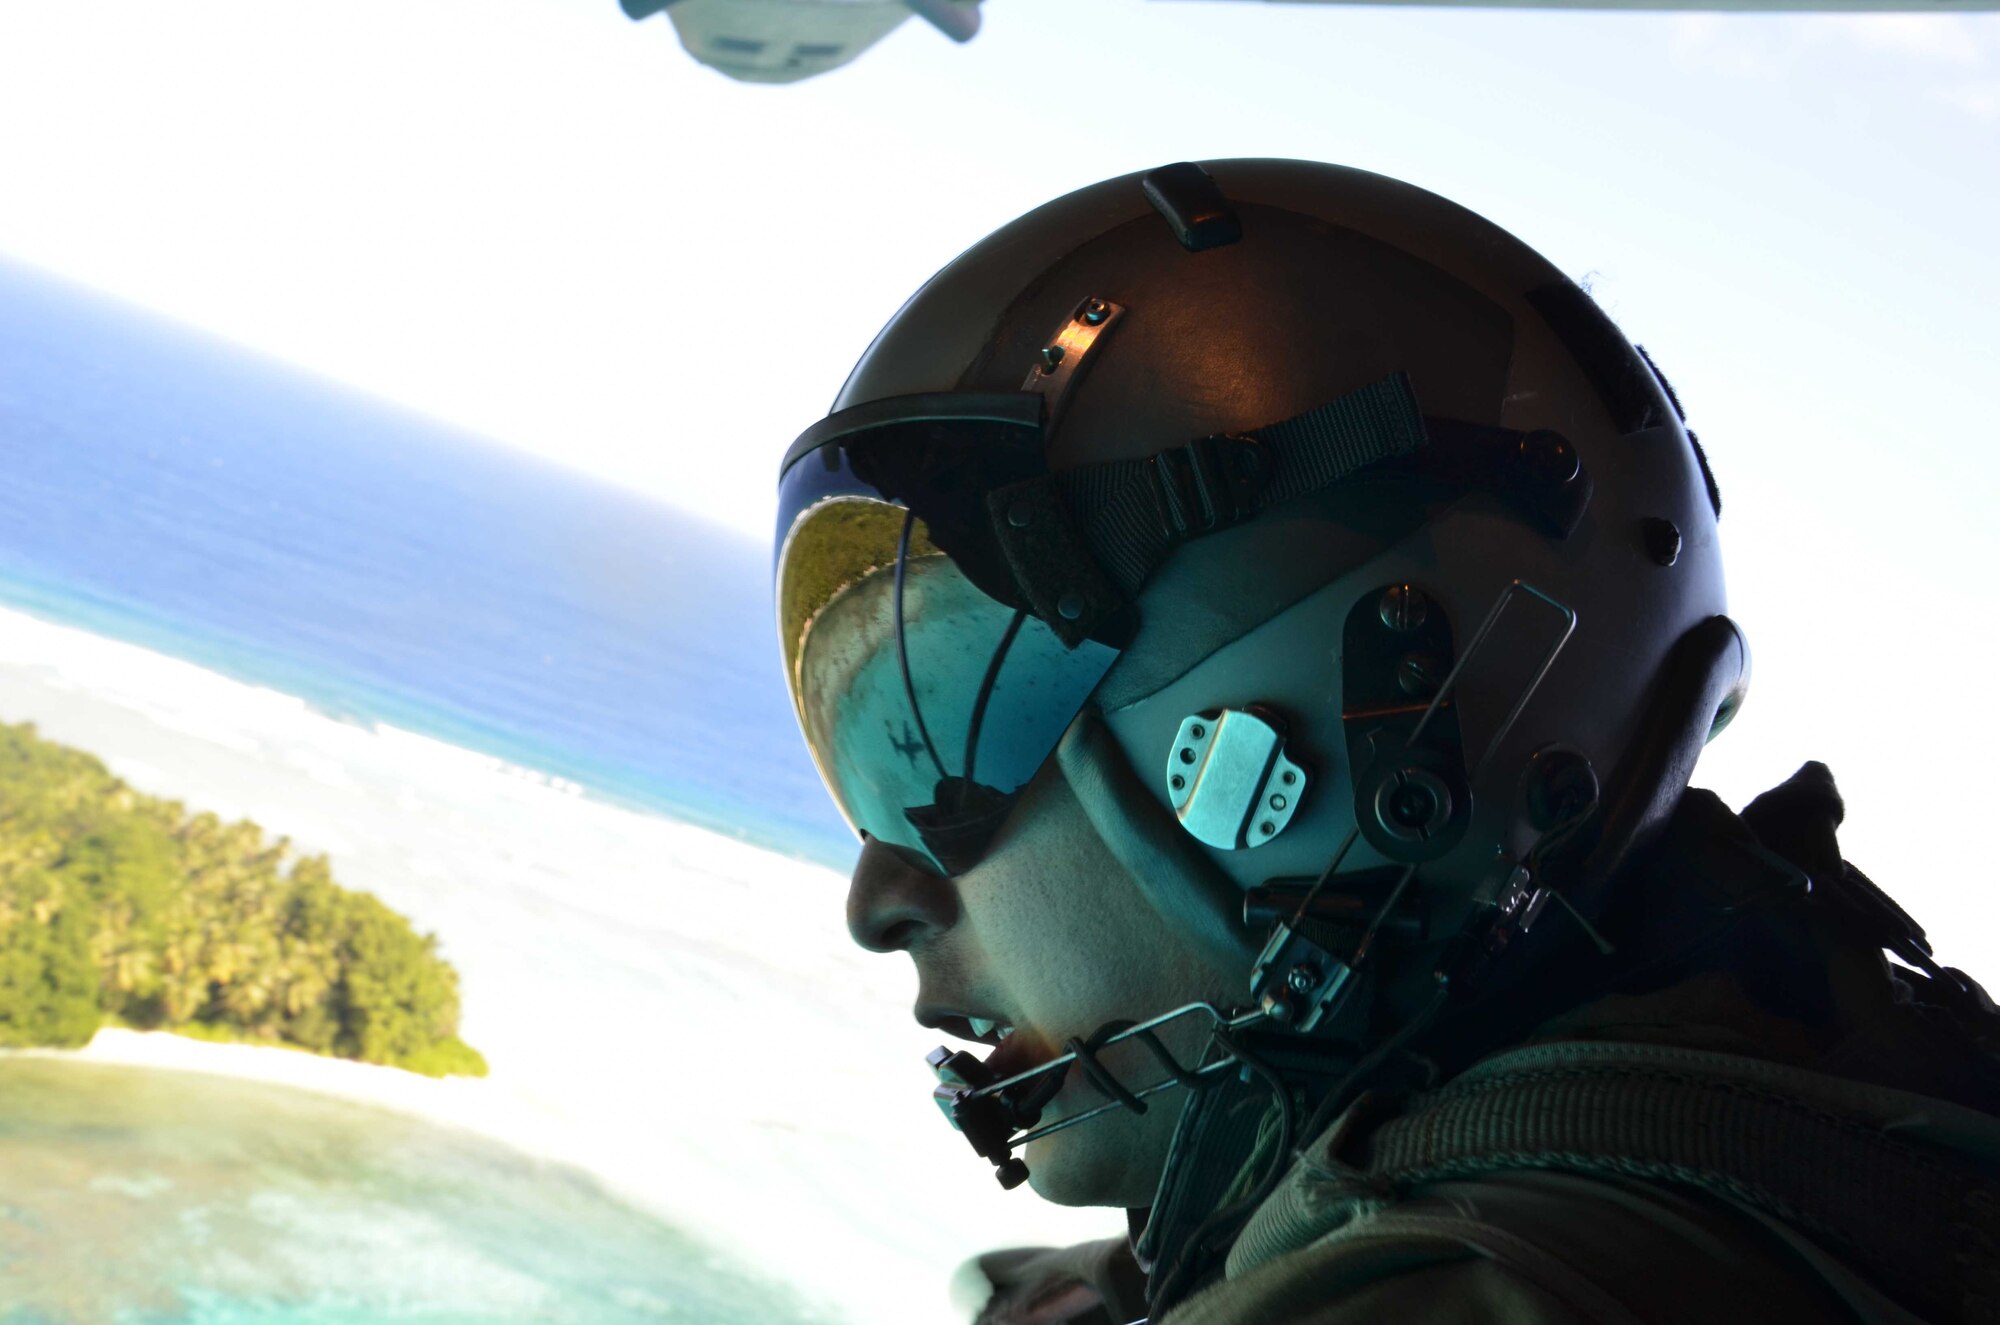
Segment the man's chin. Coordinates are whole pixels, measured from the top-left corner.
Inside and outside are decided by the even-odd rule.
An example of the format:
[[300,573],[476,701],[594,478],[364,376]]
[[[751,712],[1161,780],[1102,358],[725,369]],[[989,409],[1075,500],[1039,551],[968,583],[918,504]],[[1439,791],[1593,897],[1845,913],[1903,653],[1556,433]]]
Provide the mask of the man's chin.
[[[1185,1092],[1170,1092],[1150,1100],[1144,1114],[1117,1107],[1030,1143],[1021,1154],[1030,1171],[1029,1184],[1040,1197],[1058,1205],[1128,1209],[1145,1206],[1153,1200],[1181,1108],[1185,1103]],[[1107,1101],[1072,1068],[1039,1120],[1045,1124],[1103,1108]],[[1137,1045],[1117,1045],[1106,1051],[1106,1067],[1123,1081],[1147,1081],[1145,1060]],[[1013,1049],[1011,1040],[1001,1052]]]
[[1108,1188],[1099,1174],[1092,1172],[1093,1165],[1075,1163],[1058,1137],[1030,1144],[1024,1153],[1030,1172],[1028,1185],[1041,1198],[1054,1204],[1077,1207],[1116,1205],[1107,1195]]
[[1142,1119],[1128,1114],[1112,1114],[1089,1121],[1029,1144],[1022,1155],[1030,1170],[1029,1185],[1041,1199],[1064,1206],[1127,1208],[1147,1204],[1157,1183],[1159,1162],[1148,1165]]

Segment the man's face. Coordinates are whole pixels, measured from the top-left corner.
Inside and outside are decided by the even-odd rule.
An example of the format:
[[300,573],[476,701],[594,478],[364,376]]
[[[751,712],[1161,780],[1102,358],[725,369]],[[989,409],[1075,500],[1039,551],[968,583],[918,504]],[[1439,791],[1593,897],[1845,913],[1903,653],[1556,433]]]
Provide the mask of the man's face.
[[[1116,1019],[1142,1020],[1196,1000],[1223,1005],[1239,1000],[1244,972],[1221,972],[1199,957],[1161,917],[1095,832],[1052,760],[1028,789],[980,863],[957,878],[945,878],[876,840],[867,841],[855,869],[847,904],[850,932],[863,948],[910,953],[920,980],[915,1015],[920,1023],[964,1036],[973,1017],[1017,1028],[990,1060],[1000,1076],[1011,1075],[1062,1054],[1064,1042]],[[1151,1202],[1183,1098],[1171,1091],[1155,1098],[1144,1116],[1121,1109],[1033,1143],[1025,1151],[1033,1188],[1046,1199],[1069,1205],[1145,1206]],[[1142,1047],[1129,1042],[1104,1051],[1102,1061],[1130,1088],[1150,1085],[1164,1074]],[[1106,1099],[1073,1070],[1043,1117],[1044,1123],[1095,1107]],[[1200,1054],[1207,1028],[1191,1017],[1161,1037],[1184,1063]]]

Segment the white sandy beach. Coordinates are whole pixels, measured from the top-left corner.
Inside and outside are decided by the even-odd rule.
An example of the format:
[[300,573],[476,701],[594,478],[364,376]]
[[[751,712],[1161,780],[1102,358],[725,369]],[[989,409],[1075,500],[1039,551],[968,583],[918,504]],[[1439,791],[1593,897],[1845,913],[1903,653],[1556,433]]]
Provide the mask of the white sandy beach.
[[332,721],[294,699],[132,647],[0,609],[0,720],[35,722],[45,736],[92,752],[138,789],[258,823],[306,851],[325,851],[344,885],[371,890],[433,932],[462,976],[464,1037],[489,1058],[489,1079],[441,1081],[289,1051],[106,1030],[78,1058],[255,1078],[377,1105],[466,1128],[578,1167],[715,1246],[869,1322],[950,1320],[947,1278],[962,1258],[990,1246],[1105,1236],[1121,1223],[1112,1213],[1055,1210],[1024,1192],[1004,1193],[929,1102],[928,1035],[908,1019],[914,989],[907,963],[868,957],[846,939],[838,875],[708,831],[602,804],[531,773],[409,733]]
[[504,1098],[479,1079],[461,1077],[433,1079],[404,1070],[314,1054],[284,1047],[208,1041],[166,1032],[148,1032],[106,1026],[82,1049],[0,1048],[0,1059],[32,1058],[189,1072],[282,1086],[395,1111],[472,1130],[504,1140],[523,1139],[521,1120],[508,1118]]

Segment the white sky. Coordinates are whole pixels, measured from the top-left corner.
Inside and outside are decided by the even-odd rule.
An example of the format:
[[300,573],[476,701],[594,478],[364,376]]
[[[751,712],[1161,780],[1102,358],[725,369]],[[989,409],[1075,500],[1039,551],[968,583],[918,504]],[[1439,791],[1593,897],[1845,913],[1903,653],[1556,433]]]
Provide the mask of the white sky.
[[1947,959],[2000,958],[1988,769],[2000,745],[1994,705],[1997,332],[2000,290],[2000,18],[1595,15],[1102,0],[989,0],[986,33],[961,49],[913,21],[850,68],[793,88],[737,86],[687,60],[664,19],[630,25],[612,0],[361,0],[306,6],[255,0],[27,0],[0,8],[0,250],[503,440],[604,474],[762,535],[777,456],[824,408],[876,328],[930,272],[996,225],[1056,193],[1113,173],[1189,157],[1286,154],[1362,165],[1434,188],[1506,224],[1593,288],[1675,380],[1722,478],[1735,610],[1758,652],[1758,683],[1744,715],[1700,775],[1738,803],[1809,756],[1832,762],[1852,805],[1847,851],[1929,922]]

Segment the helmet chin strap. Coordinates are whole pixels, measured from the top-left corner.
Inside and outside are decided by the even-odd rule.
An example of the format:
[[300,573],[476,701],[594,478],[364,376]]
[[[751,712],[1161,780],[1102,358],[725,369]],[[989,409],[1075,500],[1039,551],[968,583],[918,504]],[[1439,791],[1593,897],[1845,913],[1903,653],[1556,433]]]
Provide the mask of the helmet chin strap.
[[1229,972],[1247,971],[1260,946],[1242,924],[1243,894],[1234,882],[1212,863],[1143,785],[1094,707],[1086,707],[1067,729],[1055,752],[1061,771],[1099,837],[1159,914],[1170,916],[1212,965]]

